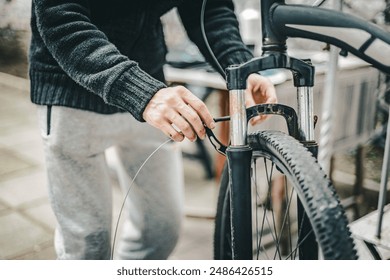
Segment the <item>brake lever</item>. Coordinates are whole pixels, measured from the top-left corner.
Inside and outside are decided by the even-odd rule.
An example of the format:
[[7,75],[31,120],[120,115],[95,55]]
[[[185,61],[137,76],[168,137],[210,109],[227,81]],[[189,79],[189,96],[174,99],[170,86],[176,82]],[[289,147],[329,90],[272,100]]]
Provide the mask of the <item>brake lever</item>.
[[[205,127],[206,133],[208,137],[210,142],[213,146],[216,151],[225,156],[226,156],[226,152],[227,146],[221,143],[217,138],[211,129],[206,126]],[[214,119],[215,122],[228,121],[230,120],[230,116],[225,116],[227,117],[223,117]]]

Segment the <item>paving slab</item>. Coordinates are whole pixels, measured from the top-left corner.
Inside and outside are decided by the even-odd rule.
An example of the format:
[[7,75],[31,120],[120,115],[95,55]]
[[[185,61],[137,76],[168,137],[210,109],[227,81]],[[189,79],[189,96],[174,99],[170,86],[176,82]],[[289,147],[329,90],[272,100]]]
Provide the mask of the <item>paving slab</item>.
[[32,251],[29,251],[14,258],[16,260],[54,260],[56,259],[56,255],[53,243],[52,242],[48,242],[43,244],[38,248],[34,248],[36,249]]
[[1,157],[0,166],[0,182],[5,179],[11,177],[15,174],[19,172],[26,171],[24,170],[29,169],[34,168],[35,164],[31,162],[16,152],[7,148],[4,148],[0,146],[0,159]]
[[54,214],[51,208],[50,204],[48,200],[45,200],[45,201],[38,205],[29,207],[22,211],[22,213],[32,221],[37,224],[41,225],[44,228],[50,233],[54,235],[54,230],[56,226],[56,219]]
[[10,208],[9,207],[9,206],[4,203],[1,201],[0,202],[0,216],[2,212]]
[[32,172],[24,176],[18,177],[20,176],[4,181],[0,181],[0,196],[2,200],[14,208],[19,207],[28,207],[29,203],[47,198],[46,179],[44,171],[42,170],[36,172]]
[[42,228],[20,214],[15,212],[13,212],[7,215],[0,216],[0,259],[13,259],[20,255],[30,252],[37,251],[41,245],[47,242],[51,242],[53,237]]
[[213,259],[213,242],[214,222],[212,219],[196,218],[188,218],[183,221],[182,233],[177,246],[174,251],[170,258],[180,260],[199,259],[204,260]]

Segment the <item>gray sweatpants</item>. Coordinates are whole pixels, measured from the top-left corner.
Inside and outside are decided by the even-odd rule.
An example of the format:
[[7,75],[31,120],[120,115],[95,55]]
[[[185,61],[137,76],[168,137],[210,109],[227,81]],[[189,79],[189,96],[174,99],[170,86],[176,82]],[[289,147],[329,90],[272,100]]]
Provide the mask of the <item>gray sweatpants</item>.
[[[48,176],[49,196],[58,224],[55,235],[55,246],[58,259],[109,259],[111,254],[112,204],[112,196],[109,172],[105,158],[105,150],[114,145],[122,163],[118,168],[126,171],[126,176],[121,172],[120,181],[125,195],[129,187],[129,183],[145,159],[162,143],[167,140],[163,133],[145,123],[138,122],[129,113],[122,113],[107,115],[63,107],[54,106],[50,109],[46,106],[37,106],[46,159],[46,165]],[[183,211],[183,177],[181,155],[178,145],[171,142],[162,147],[147,163],[137,177],[127,199],[122,230],[115,249],[116,258],[125,259],[166,259],[177,243]]]

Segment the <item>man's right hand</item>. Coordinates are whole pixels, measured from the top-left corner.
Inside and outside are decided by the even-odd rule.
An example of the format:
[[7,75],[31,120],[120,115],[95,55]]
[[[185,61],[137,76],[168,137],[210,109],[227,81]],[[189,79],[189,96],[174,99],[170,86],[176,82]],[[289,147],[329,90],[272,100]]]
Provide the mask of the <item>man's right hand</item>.
[[204,139],[206,135],[204,124],[211,129],[215,128],[215,124],[212,117],[205,104],[185,87],[181,86],[174,87],[170,87],[159,90],[150,101],[143,112],[143,117],[146,122],[160,130],[175,141],[182,141],[186,137],[191,141],[195,141],[197,137]]

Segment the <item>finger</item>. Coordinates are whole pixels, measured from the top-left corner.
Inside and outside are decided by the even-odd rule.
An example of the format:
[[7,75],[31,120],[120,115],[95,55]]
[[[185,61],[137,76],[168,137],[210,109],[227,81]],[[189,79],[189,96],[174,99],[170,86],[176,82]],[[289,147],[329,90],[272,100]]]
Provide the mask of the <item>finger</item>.
[[198,98],[191,93],[189,91],[189,94],[185,95],[183,98],[186,103],[192,108],[194,109],[199,116],[205,125],[210,128],[213,129],[215,128],[215,123],[213,118],[207,107],[204,102],[203,102]]
[[254,117],[250,120],[250,122],[251,125],[256,125],[261,123],[270,117],[268,116],[270,115],[263,115]]
[[245,105],[247,108],[252,106],[256,105],[256,103],[253,97],[252,92],[251,93],[248,89],[246,92],[245,101]]
[[184,135],[175,129],[171,124],[167,122],[167,123],[161,126],[161,130],[169,137],[173,140],[177,142],[180,142],[184,140]]
[[255,116],[257,117],[254,117],[250,119],[250,123],[251,125],[255,125],[260,122],[261,118],[260,116]]
[[184,118],[190,123],[193,129],[200,139],[204,139],[206,135],[206,132],[202,121],[200,117],[194,109],[189,105],[186,104],[180,108],[179,112],[182,116]]
[[272,82],[267,78],[263,76],[256,74],[251,74],[248,79],[247,86],[247,93],[252,95],[255,103],[276,103],[277,101],[277,97],[275,88]]
[[272,88],[268,88],[265,94],[266,96],[266,103],[277,103],[277,96],[276,91],[274,87],[270,87]]
[[196,134],[192,127],[190,123],[179,114],[177,113],[174,114],[174,115],[169,118],[169,121],[187,138],[191,141],[194,142],[196,139]]

